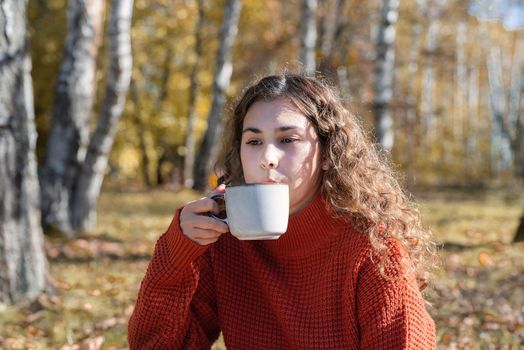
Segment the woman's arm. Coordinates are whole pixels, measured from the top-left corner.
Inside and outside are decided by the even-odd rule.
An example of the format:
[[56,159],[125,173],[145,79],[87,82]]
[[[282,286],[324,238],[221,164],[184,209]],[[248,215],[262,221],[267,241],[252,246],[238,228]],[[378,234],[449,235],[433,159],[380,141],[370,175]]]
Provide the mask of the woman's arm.
[[175,216],[167,232],[161,236],[156,245],[154,254],[142,283],[134,311],[130,319],[128,329],[128,338],[130,349],[198,349],[209,348],[219,335],[219,326],[215,303],[215,293],[210,258],[206,246],[199,245],[189,239],[182,233],[179,223],[180,210]]
[[403,258],[407,260],[407,255],[402,253],[396,245],[391,244],[390,259],[385,267],[387,278],[382,276],[378,267],[378,258],[367,258],[360,268],[357,295],[357,313],[360,330],[362,349],[435,349],[436,345],[435,325],[425,308],[425,304],[416,282],[414,275],[403,262]]

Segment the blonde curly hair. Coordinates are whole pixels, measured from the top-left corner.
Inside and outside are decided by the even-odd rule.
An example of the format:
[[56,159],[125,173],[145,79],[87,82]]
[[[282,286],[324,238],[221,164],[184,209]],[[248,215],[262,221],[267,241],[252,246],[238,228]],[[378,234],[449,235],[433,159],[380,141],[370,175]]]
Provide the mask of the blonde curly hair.
[[371,245],[376,256],[380,257],[380,269],[383,275],[389,258],[388,253],[389,243],[397,241],[410,256],[411,265],[419,279],[424,283],[427,273],[433,265],[436,254],[435,244],[431,241],[431,232],[422,226],[418,210],[401,187],[392,170],[387,159],[365,133],[357,117],[351,114],[343,105],[334,88],[321,79],[300,74],[285,73],[277,75],[267,76],[257,81],[247,89],[236,105],[233,113],[226,126],[222,156],[217,165],[216,171],[220,174],[219,183],[234,184],[244,183],[240,155],[243,121],[249,108],[257,101],[269,101],[281,98],[287,98],[305,115],[315,128],[321,144],[322,159],[329,162],[330,168],[322,173],[321,193],[325,201],[330,204],[333,215],[347,218],[358,230],[369,234]]

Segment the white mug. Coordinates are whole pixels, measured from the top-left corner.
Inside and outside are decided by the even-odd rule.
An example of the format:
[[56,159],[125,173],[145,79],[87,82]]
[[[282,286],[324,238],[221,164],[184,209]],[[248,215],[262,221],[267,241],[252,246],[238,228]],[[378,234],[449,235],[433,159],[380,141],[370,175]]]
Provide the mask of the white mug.
[[209,215],[222,221],[228,224],[231,233],[240,240],[261,240],[278,239],[287,229],[289,213],[289,190],[287,184],[243,184],[245,185],[230,186],[226,187],[225,194],[217,194],[210,197],[215,200],[223,199],[225,203],[226,218],[219,217],[211,213]]

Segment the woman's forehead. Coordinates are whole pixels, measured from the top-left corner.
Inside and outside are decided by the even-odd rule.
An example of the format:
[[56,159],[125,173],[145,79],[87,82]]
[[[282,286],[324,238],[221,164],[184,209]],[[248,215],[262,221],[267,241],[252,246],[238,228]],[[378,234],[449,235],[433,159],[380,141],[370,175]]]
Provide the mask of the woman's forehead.
[[252,124],[283,124],[290,123],[304,127],[309,124],[309,120],[292,102],[287,99],[280,98],[275,100],[265,101],[257,101],[249,108],[243,121],[244,127],[249,126]]

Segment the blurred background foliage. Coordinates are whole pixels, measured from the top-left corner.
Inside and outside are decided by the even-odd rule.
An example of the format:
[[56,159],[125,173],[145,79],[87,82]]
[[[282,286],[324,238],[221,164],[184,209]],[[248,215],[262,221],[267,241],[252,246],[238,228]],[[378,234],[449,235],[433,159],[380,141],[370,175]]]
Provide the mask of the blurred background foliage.
[[[514,180],[515,164],[503,164],[492,131],[492,114],[486,58],[491,47],[496,47],[500,56],[500,76],[503,86],[509,89],[513,79],[511,70],[523,53],[521,32],[506,30],[499,21],[480,22],[468,13],[468,1],[423,1],[407,0],[400,3],[396,45],[396,66],[392,106],[395,124],[395,145],[392,152],[394,161],[407,176],[408,185],[475,185],[510,182]],[[211,101],[214,68],[224,1],[203,1],[202,54],[199,58],[195,52],[195,30],[198,7],[197,0],[136,0],[132,31],[134,69],[132,85],[110,159],[106,183],[118,186],[145,186],[146,171],[152,186],[166,184],[176,187],[180,186],[184,153],[184,141],[188,114],[190,73],[196,63],[199,82],[196,107],[197,120],[195,130],[197,141],[205,132]],[[372,116],[374,44],[381,3],[376,0],[364,1],[319,1],[317,63],[320,73],[339,85],[344,99],[371,130]],[[248,82],[261,75],[299,68],[299,37],[300,1],[263,1],[244,0],[238,34],[234,45],[232,81],[228,89],[228,107]],[[29,4],[29,23],[31,32],[36,119],[39,137],[37,152],[41,165],[52,110],[54,89],[66,32],[67,0],[32,0]],[[98,83],[105,81],[105,42],[99,56]],[[457,70],[458,60],[462,60],[463,73]],[[144,168],[144,156],[148,161]]]

